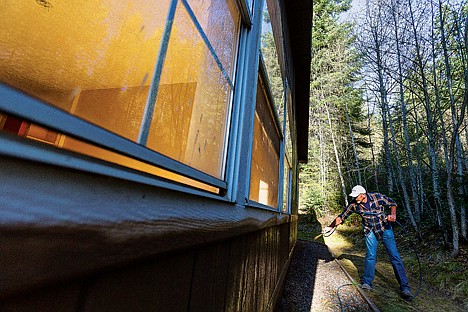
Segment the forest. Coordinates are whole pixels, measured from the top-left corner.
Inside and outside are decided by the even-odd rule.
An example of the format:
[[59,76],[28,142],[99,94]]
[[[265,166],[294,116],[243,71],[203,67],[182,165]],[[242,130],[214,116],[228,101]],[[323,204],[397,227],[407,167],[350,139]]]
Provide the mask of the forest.
[[[468,0],[366,0],[358,12],[343,18],[352,5],[351,0],[314,0],[310,89],[309,161],[300,171],[300,210],[318,220],[323,220],[332,215],[336,216],[348,204],[350,189],[358,183],[369,191],[386,194],[398,202],[398,220],[414,233],[421,246],[428,244],[436,247],[426,257],[433,260],[436,251],[444,255],[438,258],[458,263],[456,268],[466,267],[468,184],[468,122],[466,116],[468,97]],[[465,269],[453,286],[463,289],[461,297],[468,297],[468,283]],[[270,80],[275,81],[279,71],[269,72]],[[270,62],[268,53],[264,53],[266,63]]]
[[301,197],[303,210],[314,210],[317,215],[340,211],[347,203],[349,190],[356,184],[363,185],[367,189],[387,194],[399,202],[401,217],[420,234],[423,227],[437,230],[454,258],[458,255],[461,243],[467,240],[467,221],[466,210],[468,190],[468,165],[467,150],[468,130],[465,110],[468,102],[468,66],[467,62],[468,24],[468,6],[466,1],[369,0],[364,12],[352,22],[341,22],[338,14],[350,8],[350,1],[314,0],[313,44],[310,105],[309,163],[301,168]]

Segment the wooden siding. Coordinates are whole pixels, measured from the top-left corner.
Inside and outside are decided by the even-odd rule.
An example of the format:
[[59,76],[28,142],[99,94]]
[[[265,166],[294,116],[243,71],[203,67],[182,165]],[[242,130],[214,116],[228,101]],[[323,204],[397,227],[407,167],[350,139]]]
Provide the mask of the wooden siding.
[[293,247],[289,242],[289,235],[293,222],[272,227],[223,241],[176,253],[130,263],[119,268],[103,269],[78,279],[66,281],[56,285],[45,287],[5,298],[0,305],[1,311],[35,311],[39,312],[52,311],[114,311],[268,311],[272,311],[279,297]]
[[0,176],[0,201],[2,205],[0,212],[0,262],[4,269],[0,271],[0,311],[79,311],[272,311],[281,292],[292,249],[296,240],[297,217],[249,207],[111,178],[13,158],[1,157]]

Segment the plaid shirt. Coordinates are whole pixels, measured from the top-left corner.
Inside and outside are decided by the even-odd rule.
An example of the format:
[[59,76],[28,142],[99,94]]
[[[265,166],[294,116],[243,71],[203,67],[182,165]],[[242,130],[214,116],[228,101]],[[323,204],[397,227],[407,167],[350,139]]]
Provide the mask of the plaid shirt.
[[390,222],[386,221],[384,209],[385,206],[397,206],[394,200],[380,193],[366,193],[369,205],[368,206],[362,202],[359,204],[354,200],[350,203],[343,213],[338,216],[344,221],[350,214],[355,213],[359,214],[362,218],[362,223],[365,235],[368,235],[372,230],[377,238],[381,238],[384,230],[390,229],[392,228]]

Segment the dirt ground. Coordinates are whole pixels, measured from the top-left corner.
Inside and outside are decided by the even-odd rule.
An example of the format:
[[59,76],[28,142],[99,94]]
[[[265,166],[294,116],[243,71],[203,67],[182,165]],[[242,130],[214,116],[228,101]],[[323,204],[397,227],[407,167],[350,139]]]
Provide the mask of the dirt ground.
[[287,276],[284,292],[279,307],[280,312],[307,312],[311,311],[315,312],[342,311],[338,296],[339,293],[344,311],[372,311],[367,303],[355,288],[347,277],[339,265],[335,260],[324,244],[303,240],[298,240]]

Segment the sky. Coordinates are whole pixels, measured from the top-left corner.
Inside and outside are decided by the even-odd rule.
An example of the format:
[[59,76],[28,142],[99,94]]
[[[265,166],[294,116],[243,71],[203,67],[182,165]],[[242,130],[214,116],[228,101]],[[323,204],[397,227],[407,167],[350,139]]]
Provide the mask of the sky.
[[366,0],[352,0],[352,5],[351,9],[347,12],[343,13],[340,17],[343,21],[347,21],[353,18],[353,16],[355,16],[364,10],[366,2]]

